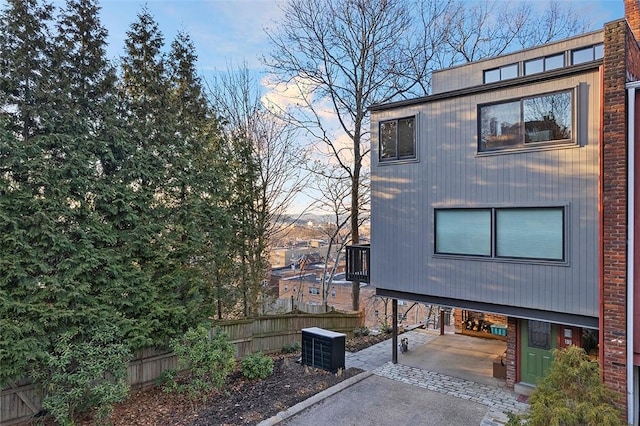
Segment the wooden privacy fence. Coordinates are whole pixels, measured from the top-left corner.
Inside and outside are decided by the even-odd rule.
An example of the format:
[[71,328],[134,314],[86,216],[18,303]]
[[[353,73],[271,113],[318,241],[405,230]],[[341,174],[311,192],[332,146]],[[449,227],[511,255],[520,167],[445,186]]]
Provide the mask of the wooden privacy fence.
[[[347,313],[330,312],[319,314],[297,313],[264,316],[253,319],[222,321],[215,322],[214,326],[229,336],[236,349],[236,360],[255,352],[272,353],[280,351],[287,343],[301,342],[301,329],[311,327],[317,327],[348,334],[364,324],[364,312]],[[30,424],[34,416],[41,411],[42,396],[39,387],[27,379],[7,385],[0,393],[0,426]],[[160,376],[163,371],[177,367],[177,358],[171,351],[154,348],[148,348],[137,353],[135,358],[128,365],[128,381],[132,388],[141,388],[153,385]]]
[[301,344],[301,329],[311,327],[317,327],[350,335],[354,329],[364,325],[364,313],[360,312],[347,313],[333,312],[318,314],[311,314],[305,313],[261,316],[255,319],[228,321],[214,323],[221,331],[227,334],[236,347],[236,358],[240,359],[254,352],[273,353],[281,350],[284,345],[297,342]]
[[280,298],[263,303],[263,313],[266,315],[274,315],[293,312],[291,311],[297,311],[316,314],[325,312],[325,306],[321,304],[317,304],[305,303],[297,301],[293,298],[281,299]]

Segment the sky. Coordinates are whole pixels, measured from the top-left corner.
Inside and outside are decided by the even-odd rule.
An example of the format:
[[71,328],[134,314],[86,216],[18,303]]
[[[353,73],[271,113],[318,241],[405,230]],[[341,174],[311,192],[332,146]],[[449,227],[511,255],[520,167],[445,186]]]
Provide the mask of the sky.
[[[277,21],[282,17],[279,5],[280,0],[101,0],[101,19],[109,34],[108,57],[117,58],[123,55],[124,41],[130,25],[145,5],[158,24],[168,46],[179,31],[184,31],[189,34],[194,44],[198,58],[198,68],[205,80],[212,77],[218,72],[239,68],[244,62],[259,82],[264,75],[260,57],[269,53],[271,47],[264,29],[277,30]],[[594,30],[602,28],[604,23],[624,17],[624,0],[558,0],[562,2],[571,2],[574,10],[579,11],[585,19],[591,22]],[[304,196],[299,196],[291,209],[291,213],[303,211],[311,201]],[[540,4],[542,8],[548,4],[548,0],[528,0]],[[500,1],[528,1],[526,0],[496,0]]]
[[[180,29],[186,31],[192,38],[199,58],[198,65],[204,76],[217,71],[224,71],[229,67],[233,68],[245,61],[250,69],[261,70],[260,56],[268,54],[270,47],[264,28],[276,29],[276,22],[281,15],[277,0],[102,0],[102,22],[109,31],[109,57],[122,56],[126,32],[140,10],[145,4],[157,22],[168,46]],[[599,29],[606,22],[623,17],[624,13],[623,0],[560,0],[561,3],[569,2],[588,19],[594,24],[594,29]],[[528,0],[543,5],[547,4],[547,0]]]
[[[282,0],[101,0],[101,22],[109,32],[107,54],[110,59],[117,59],[124,55],[124,41],[131,24],[145,5],[158,24],[160,30],[164,36],[167,50],[178,32],[183,31],[189,34],[198,56],[198,70],[207,82],[218,73],[243,68],[245,63],[252,74],[259,82],[264,75],[264,69],[260,60],[261,56],[270,54],[270,44],[264,29],[277,30],[277,22],[282,16],[279,4]],[[568,3],[587,20],[592,23],[592,30],[601,29],[606,22],[624,17],[624,0],[558,0],[563,4]],[[548,5],[548,0],[496,0],[513,2],[518,1],[529,1],[542,7]],[[64,0],[50,0],[58,7],[64,7]],[[4,9],[7,0],[0,0],[0,7]]]
[[204,75],[236,68],[246,61],[248,68],[258,71],[263,69],[259,57],[268,53],[269,46],[265,28],[275,28],[275,22],[281,14],[277,1],[272,0],[103,0],[99,3],[102,7],[101,16],[102,22],[109,32],[109,45],[108,54],[111,58],[123,56],[124,40],[131,24],[145,5],[157,22],[168,47],[179,31],[187,32],[194,43],[198,57],[198,69]]

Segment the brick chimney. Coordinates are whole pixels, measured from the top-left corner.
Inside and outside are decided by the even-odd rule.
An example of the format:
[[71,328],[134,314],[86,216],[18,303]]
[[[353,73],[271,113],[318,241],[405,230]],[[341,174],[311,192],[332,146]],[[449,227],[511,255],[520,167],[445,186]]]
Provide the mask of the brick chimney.
[[633,33],[636,40],[640,42],[640,0],[624,0],[625,16],[629,26]]

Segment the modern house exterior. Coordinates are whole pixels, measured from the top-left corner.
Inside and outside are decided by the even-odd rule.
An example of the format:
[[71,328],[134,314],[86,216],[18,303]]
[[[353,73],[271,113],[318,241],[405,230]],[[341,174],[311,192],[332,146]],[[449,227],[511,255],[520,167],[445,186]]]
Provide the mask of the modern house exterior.
[[371,245],[349,247],[347,276],[355,280],[371,282],[379,296],[507,316],[507,385],[521,391],[534,386],[550,365],[553,349],[574,344],[585,348],[602,366],[603,381],[620,396],[629,424],[638,424],[640,347],[640,256],[640,229],[635,226],[639,211],[640,180],[636,175],[635,161],[640,159],[640,48],[640,1],[625,0],[625,18],[608,23],[601,30],[498,57],[443,70],[433,75],[431,96],[371,106]]

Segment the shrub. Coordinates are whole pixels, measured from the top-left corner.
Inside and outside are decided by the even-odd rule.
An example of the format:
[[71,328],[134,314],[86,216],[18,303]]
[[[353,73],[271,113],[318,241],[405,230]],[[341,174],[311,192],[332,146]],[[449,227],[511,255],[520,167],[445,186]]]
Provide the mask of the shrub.
[[571,346],[565,349],[554,351],[554,359],[546,376],[540,380],[530,398],[530,409],[528,413],[521,415],[511,415],[507,425],[513,426],[523,424],[530,426],[563,425],[623,425],[622,414],[615,406],[616,395],[606,388],[600,378],[599,367],[598,363],[589,359],[584,350],[575,346]]
[[274,363],[271,357],[263,355],[262,352],[258,352],[249,355],[242,360],[241,364],[243,376],[249,379],[264,379],[268,377],[273,373]]
[[380,332],[383,334],[388,334],[392,333],[393,329],[391,325],[385,322],[386,323],[383,323],[380,329]]
[[176,390],[178,385],[176,381],[176,377],[178,376],[178,371],[175,369],[169,369],[161,372],[160,376],[156,380],[156,384],[162,389],[166,392],[170,392]]
[[357,327],[359,328],[355,328],[353,332],[355,338],[356,337],[367,336],[370,334],[370,330],[366,327]]
[[301,347],[300,343],[296,342],[290,342],[292,343],[288,343],[283,346],[282,351],[284,353],[295,353],[300,351]]
[[124,400],[128,394],[127,368],[131,355],[126,345],[122,341],[121,331],[113,324],[93,327],[82,334],[79,330],[65,332],[57,339],[51,350],[31,373],[32,377],[42,385],[44,392],[42,407],[53,415],[59,424],[73,424],[74,414],[94,409],[96,420],[104,419],[111,413],[114,403]]
[[170,347],[178,358],[178,369],[186,369],[186,383],[180,384],[176,382],[175,375],[169,373],[162,378],[165,382],[164,390],[176,390],[181,393],[187,393],[193,398],[199,395],[205,395],[214,387],[220,387],[235,365],[234,352],[234,346],[229,341],[227,335],[216,330],[211,338],[208,327],[201,325],[195,328],[190,328],[182,337],[171,340]]

